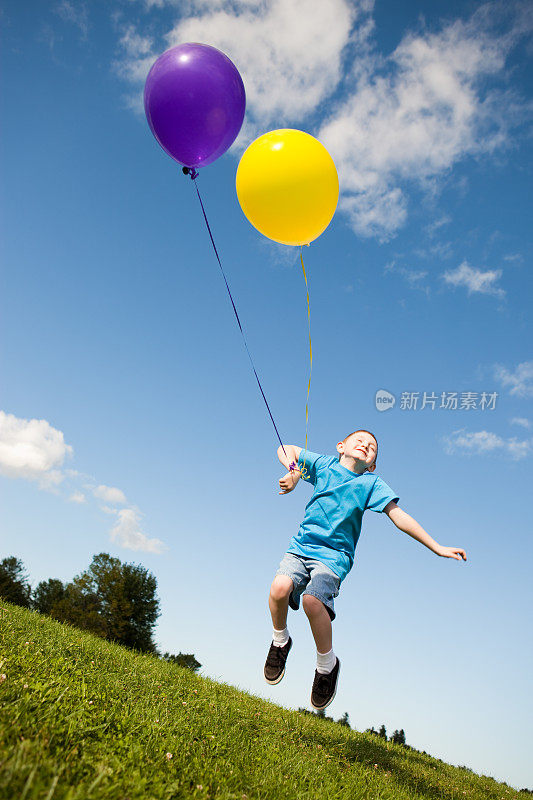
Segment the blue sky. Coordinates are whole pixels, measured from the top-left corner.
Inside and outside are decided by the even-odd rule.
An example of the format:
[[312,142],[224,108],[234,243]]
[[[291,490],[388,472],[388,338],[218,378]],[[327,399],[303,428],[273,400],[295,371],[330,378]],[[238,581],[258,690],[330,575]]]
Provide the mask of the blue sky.
[[[33,584],[50,576],[68,580],[102,551],[146,565],[157,577],[163,611],[156,635],[162,650],[194,652],[208,675],[293,708],[309,704],[315,652],[305,616],[291,613],[288,623],[295,643],[284,681],[276,688],[265,685],[261,672],[271,636],[267,597],[270,581],[302,514],[310,489],[302,482],[290,496],[278,496],[277,441],[249,366],[191,184],[154,141],[139,104],[146,72],[159,53],[180,41],[203,41],[226,51],[243,75],[248,101],[245,124],[234,149],[200,173],[200,189],[259,373],[285,442],[303,445],[308,365],[307,310],[297,250],[267,242],[242,216],[234,190],[235,171],[244,146],[264,131],[290,125],[320,137],[336,161],[342,190],[338,210],[327,231],[305,253],[311,300],[314,365],[310,403],[309,447],[330,454],[338,440],[359,426],[375,431],[380,445],[378,472],[400,496],[400,504],[441,544],[466,548],[467,563],[440,559],[378,515],[366,514],[354,566],[338,598],[333,642],[344,668],[332,715],[348,711],[353,726],[404,728],[410,745],[518,786],[532,786],[531,753],[530,526],[526,499],[531,495],[533,360],[531,345],[531,14],[526,4],[349,2],[192,0],[187,6],[162,0],[100,4],[59,2],[18,4],[9,0],[3,14],[3,182],[2,385],[0,461],[2,476],[2,555],[15,554],[25,562]],[[439,408],[441,393],[474,393],[478,408]],[[378,389],[395,395],[395,407],[378,412],[375,399]],[[481,392],[497,393],[495,408],[479,408]],[[418,408],[402,408],[402,393],[419,393]],[[437,394],[436,408],[421,407],[424,392]]]

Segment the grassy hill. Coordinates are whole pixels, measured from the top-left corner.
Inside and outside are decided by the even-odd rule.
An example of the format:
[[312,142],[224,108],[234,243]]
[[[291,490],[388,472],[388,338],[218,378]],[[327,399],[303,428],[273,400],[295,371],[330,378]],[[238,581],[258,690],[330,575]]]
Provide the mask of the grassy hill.
[[148,655],[140,655],[27,610],[0,602],[0,797],[8,800],[98,798],[124,800],[186,798],[233,800],[349,799],[384,800],[511,800],[528,795],[462,768],[453,767],[431,757],[313,716],[287,710]]

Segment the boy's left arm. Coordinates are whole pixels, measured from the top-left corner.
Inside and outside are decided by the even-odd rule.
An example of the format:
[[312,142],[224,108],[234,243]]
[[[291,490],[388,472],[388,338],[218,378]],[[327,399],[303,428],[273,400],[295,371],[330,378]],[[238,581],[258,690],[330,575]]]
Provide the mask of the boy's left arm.
[[402,530],[440,556],[452,558],[467,561],[466,553],[462,548],[441,546],[426,532],[418,522],[405,512],[392,500],[383,510],[399,530]]

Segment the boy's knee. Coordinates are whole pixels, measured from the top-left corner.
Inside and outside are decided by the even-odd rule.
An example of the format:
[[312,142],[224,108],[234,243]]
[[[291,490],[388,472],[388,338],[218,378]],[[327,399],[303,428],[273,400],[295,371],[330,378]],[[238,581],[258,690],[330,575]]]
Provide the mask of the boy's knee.
[[294,585],[292,580],[289,576],[283,575],[278,575],[273,580],[270,591],[270,595],[273,600],[279,602],[279,601],[288,599]]
[[302,605],[304,610],[307,615],[314,615],[319,612],[325,607],[321,600],[313,595],[307,594],[302,595]]

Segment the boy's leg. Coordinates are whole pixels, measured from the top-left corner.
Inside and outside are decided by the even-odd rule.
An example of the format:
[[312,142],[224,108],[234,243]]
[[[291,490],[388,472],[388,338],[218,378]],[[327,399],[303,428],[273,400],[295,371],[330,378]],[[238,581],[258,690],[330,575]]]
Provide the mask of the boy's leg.
[[311,705],[318,710],[323,710],[330,705],[336,695],[340,664],[339,660],[335,655],[332,648],[332,628],[330,616],[324,604],[314,596],[304,594],[302,598],[303,606],[309,620],[317,648],[317,664],[311,694]]
[[332,648],[332,626],[330,616],[323,602],[313,595],[308,594],[304,594],[302,598],[303,607],[309,621],[318,653],[323,654],[329,653]]
[[267,682],[271,684],[279,683],[285,672],[285,663],[293,643],[287,628],[287,616],[289,604],[296,611],[299,606],[299,597],[309,580],[308,570],[304,565],[302,559],[296,554],[286,553],[283,558],[270,588],[269,603],[273,625],[273,638],[266,661],[264,671],[264,676]]
[[274,630],[283,631],[286,627],[289,601],[289,597],[294,585],[292,579],[286,575],[277,575],[274,579],[270,588],[269,601],[269,608],[271,613],[273,626]]
[[311,705],[316,709],[321,710],[329,706],[335,697],[339,675],[340,663],[332,648],[332,628],[331,621],[335,618],[334,599],[339,594],[340,579],[330,568],[318,561],[313,562],[309,561],[311,580],[302,596],[302,603],[310,624],[317,650],[317,661],[311,696]]
[[289,596],[294,586],[293,580],[287,575],[276,575],[272,583],[269,595],[269,606],[271,613],[274,631],[273,638],[264,667],[264,676],[267,683],[274,685],[280,682],[285,673],[285,663],[293,642],[290,637],[286,626],[289,601]]

